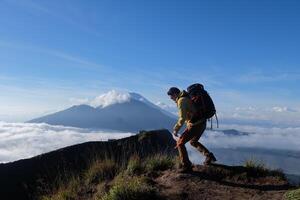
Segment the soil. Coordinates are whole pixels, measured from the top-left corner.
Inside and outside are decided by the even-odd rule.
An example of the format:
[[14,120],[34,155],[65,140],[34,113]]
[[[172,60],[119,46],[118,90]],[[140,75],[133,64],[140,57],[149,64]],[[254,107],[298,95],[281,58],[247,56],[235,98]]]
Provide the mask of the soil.
[[[252,178],[248,176],[245,176],[246,171],[236,169],[238,171],[231,171],[235,169],[227,169],[229,167],[220,165],[207,167],[198,165],[193,168],[193,172],[189,173],[179,173],[175,170],[169,170],[162,172],[162,174],[155,179],[156,185],[161,195],[167,199],[174,200],[239,200],[243,199],[260,200],[282,200],[284,194],[287,190],[290,187],[286,181],[275,176],[269,176]],[[212,171],[216,171],[220,173],[224,176],[216,176],[216,173],[212,173]]]

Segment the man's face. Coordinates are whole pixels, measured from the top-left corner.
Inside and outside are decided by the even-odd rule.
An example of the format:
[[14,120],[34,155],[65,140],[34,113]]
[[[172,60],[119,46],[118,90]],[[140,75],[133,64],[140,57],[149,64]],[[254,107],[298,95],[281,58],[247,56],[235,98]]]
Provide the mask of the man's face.
[[171,94],[173,95],[169,95],[170,99],[172,99],[175,103],[178,96],[177,94]]

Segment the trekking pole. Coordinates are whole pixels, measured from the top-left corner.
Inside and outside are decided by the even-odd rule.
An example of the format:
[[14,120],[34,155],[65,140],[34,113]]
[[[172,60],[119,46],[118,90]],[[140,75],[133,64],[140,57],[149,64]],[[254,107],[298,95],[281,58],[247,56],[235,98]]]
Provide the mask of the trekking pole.
[[219,128],[219,124],[218,120],[217,113],[215,115],[217,123],[217,128]]

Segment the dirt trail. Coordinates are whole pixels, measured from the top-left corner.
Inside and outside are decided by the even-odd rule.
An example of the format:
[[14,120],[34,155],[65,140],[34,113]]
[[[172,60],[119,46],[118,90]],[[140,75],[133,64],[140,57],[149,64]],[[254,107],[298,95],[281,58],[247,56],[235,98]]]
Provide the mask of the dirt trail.
[[[155,179],[156,184],[159,189],[161,194],[171,200],[220,200],[239,200],[243,199],[260,200],[281,200],[288,187],[285,181],[281,181],[274,177],[267,177],[263,179],[259,178],[249,183],[249,179],[245,180],[242,180],[241,174],[230,177],[231,178],[225,177],[213,177],[213,174],[209,174],[209,168],[201,166],[197,166],[193,168],[194,172],[185,174],[172,170],[164,171],[162,175]],[[219,172],[223,173],[220,169]]]

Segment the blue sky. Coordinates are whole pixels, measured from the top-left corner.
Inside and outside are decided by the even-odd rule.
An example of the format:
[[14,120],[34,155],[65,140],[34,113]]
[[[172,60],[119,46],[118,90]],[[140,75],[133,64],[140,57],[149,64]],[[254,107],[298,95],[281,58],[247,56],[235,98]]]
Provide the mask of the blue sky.
[[292,120],[300,115],[300,91],[298,87],[300,78],[300,36],[300,2],[295,0],[267,0],[211,1],[191,0],[186,1],[162,0],[143,1],[137,0],[103,0],[99,1],[67,0],[38,1],[30,0],[1,0],[0,8],[0,120],[9,121],[23,121],[40,114],[53,112],[70,106],[73,99],[89,99],[113,89],[137,92],[154,102],[172,103],[165,94],[169,86],[185,87],[194,82],[203,83],[216,101],[218,110],[226,116],[235,117],[266,119],[274,117],[274,112],[278,114],[277,124],[281,118]]

